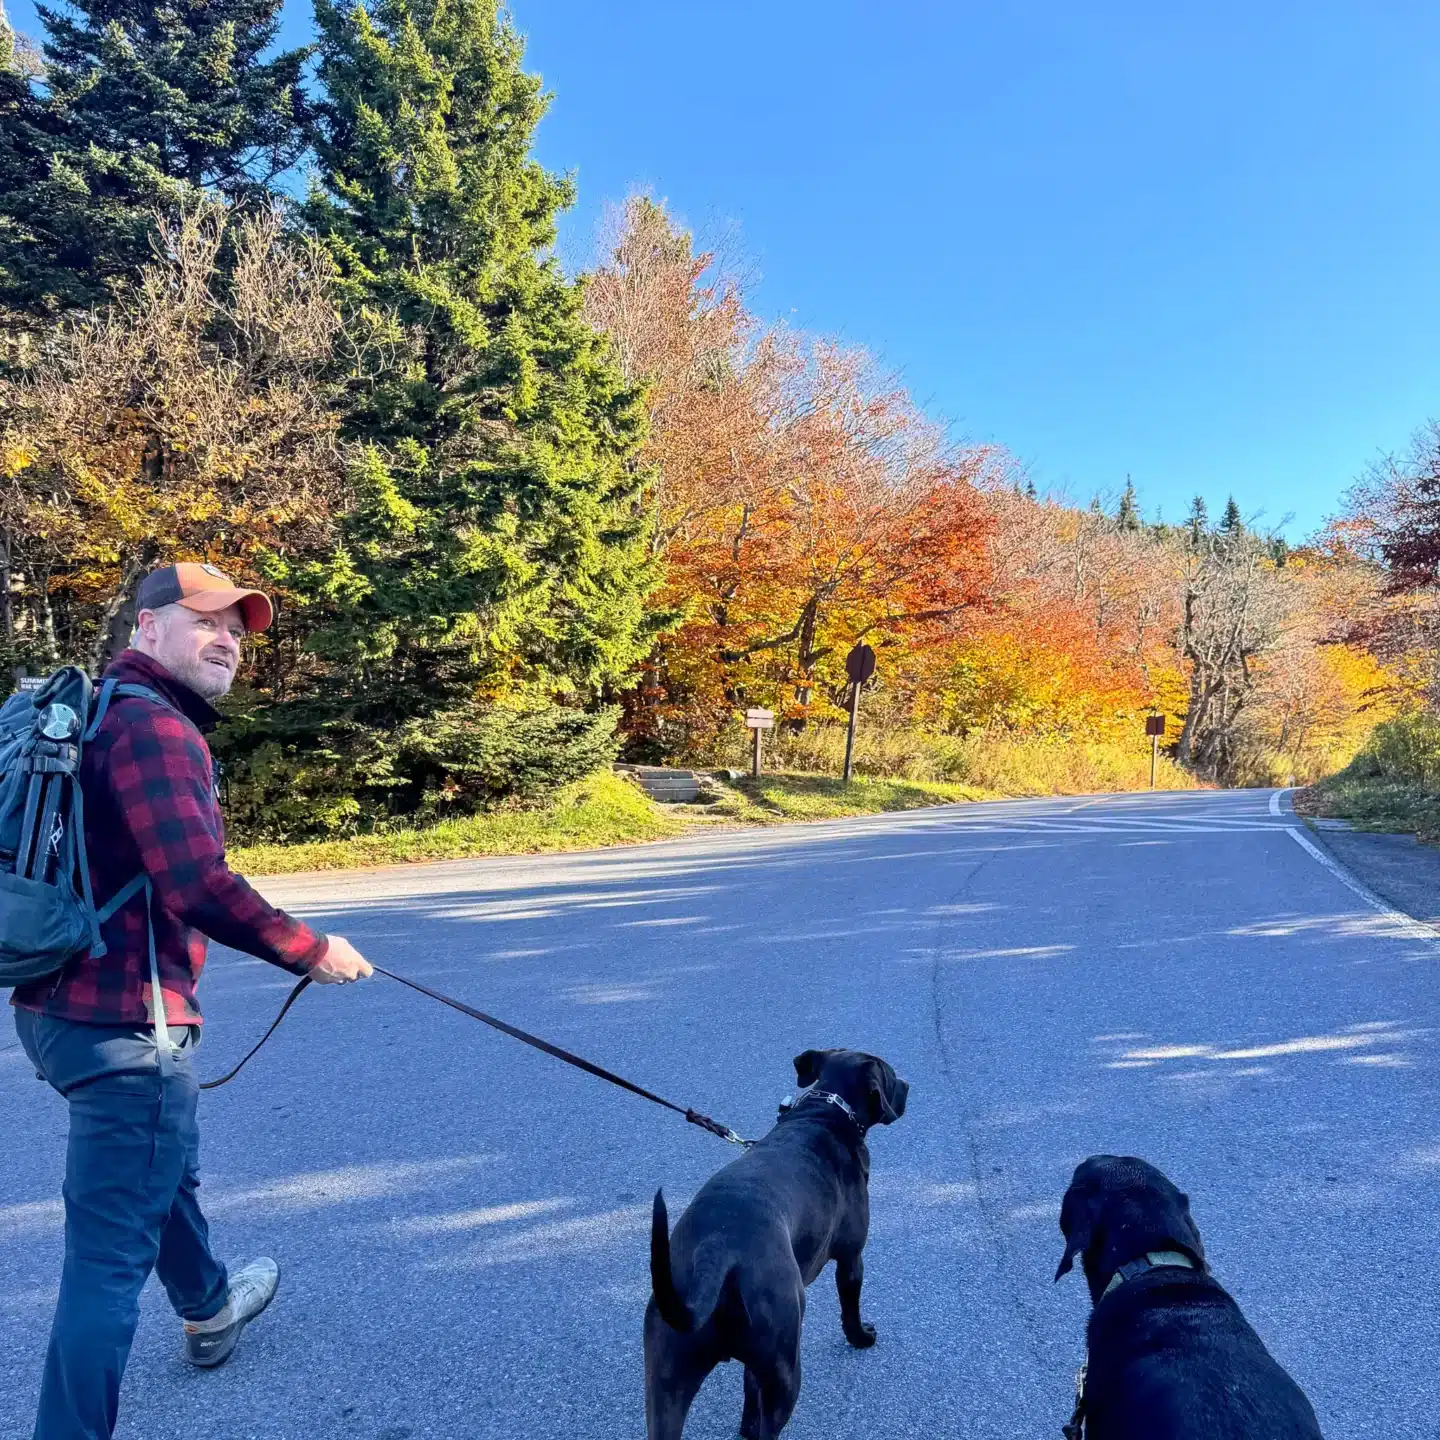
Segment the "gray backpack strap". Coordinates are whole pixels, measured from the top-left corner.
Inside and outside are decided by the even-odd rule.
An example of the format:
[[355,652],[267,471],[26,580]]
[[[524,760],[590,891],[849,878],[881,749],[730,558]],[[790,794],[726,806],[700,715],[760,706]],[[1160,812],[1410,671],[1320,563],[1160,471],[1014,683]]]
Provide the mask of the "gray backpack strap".
[[162,1075],[169,1073],[176,1049],[171,1040],[159,976],[152,911],[153,885],[147,873],[141,872],[95,912],[97,928],[110,919],[126,904],[143,892],[145,901],[148,955],[152,1012],[158,1062]]
[[150,887],[148,875],[142,871],[113,896],[107,903],[96,911],[96,917],[99,924],[107,923],[121,908],[142,891],[148,891]]
[[114,694],[123,697],[147,699],[172,710],[176,708],[158,692],[150,687],[133,683],[123,682],[115,685]]
[[[84,829],[84,804],[82,787],[77,780],[72,789],[72,813],[70,819],[70,843],[74,865],[80,876],[82,896],[91,931],[90,955],[95,958],[101,958],[109,952],[101,934],[102,920],[95,906]],[[113,909],[103,917],[108,919]]]
[[112,678],[104,681],[101,686],[95,704],[90,724],[83,735],[82,743],[87,744],[94,740],[111,702],[118,682]]
[[[145,903],[151,1002],[158,1064],[162,1075],[170,1074],[176,1050],[171,1040],[159,976],[152,911],[153,886],[147,873],[143,871],[119,890],[105,905],[95,909],[89,889],[88,865],[82,861],[80,868],[86,890],[86,899],[94,916],[92,955],[101,956],[107,951],[99,935],[100,926],[109,920],[126,904],[143,892]],[[87,743],[94,739],[112,701],[116,696],[149,700],[168,709],[176,708],[159,693],[147,686],[118,682],[112,678],[103,682],[90,725],[84,737]],[[76,793],[78,809],[80,792],[77,784]]]
[[146,699],[173,710],[174,706],[155,690],[149,687],[110,678],[101,683],[90,724],[83,737],[83,743],[87,744],[94,740],[115,696]]
[[171,1074],[177,1051],[171,1040],[163,994],[159,977],[151,904],[153,888],[147,875],[144,880],[146,911],[148,953],[152,1007],[158,1067],[162,1076]]

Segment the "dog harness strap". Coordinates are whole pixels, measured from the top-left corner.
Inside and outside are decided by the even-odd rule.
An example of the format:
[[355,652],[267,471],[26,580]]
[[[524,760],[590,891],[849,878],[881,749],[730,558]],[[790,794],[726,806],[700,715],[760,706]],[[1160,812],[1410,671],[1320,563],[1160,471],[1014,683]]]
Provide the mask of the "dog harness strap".
[[1150,1269],[1159,1268],[1183,1268],[1193,1270],[1197,1267],[1190,1257],[1178,1251],[1150,1252],[1122,1266],[1114,1273],[1102,1294],[1102,1299],[1121,1285]]

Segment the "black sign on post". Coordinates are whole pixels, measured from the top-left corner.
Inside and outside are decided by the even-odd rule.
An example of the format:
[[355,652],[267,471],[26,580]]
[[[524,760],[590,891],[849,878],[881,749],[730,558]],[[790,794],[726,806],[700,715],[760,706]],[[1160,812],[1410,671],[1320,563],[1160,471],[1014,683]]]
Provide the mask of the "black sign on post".
[[876,653],[872,647],[863,643],[857,643],[847,656],[845,664],[848,677],[855,683],[862,684],[874,675],[876,667]]
[[861,687],[876,671],[876,654],[872,647],[863,643],[857,643],[848,654],[845,663],[847,675],[851,681],[851,699],[843,777],[844,783],[850,783],[853,776],[853,750],[858,717],[858,706]]
[[1157,782],[1159,740],[1164,736],[1166,728],[1166,718],[1163,714],[1146,716],[1146,733],[1151,738],[1152,744],[1150,775],[1150,789],[1155,790]]

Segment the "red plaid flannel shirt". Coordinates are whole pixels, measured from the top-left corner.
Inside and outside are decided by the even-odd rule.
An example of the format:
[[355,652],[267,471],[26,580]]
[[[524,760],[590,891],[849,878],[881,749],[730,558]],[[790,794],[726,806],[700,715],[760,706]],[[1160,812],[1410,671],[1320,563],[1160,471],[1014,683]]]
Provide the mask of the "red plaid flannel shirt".
[[[149,657],[128,649],[106,670],[104,678],[148,686],[176,708],[137,698],[114,697],[95,739],[86,746],[81,771],[87,851],[96,906],[101,906],[144,869],[154,888],[153,916],[157,961],[168,1025],[201,1023],[195,990],[207,956],[207,936],[299,975],[307,972],[325,953],[326,939],[270,904],[225,864],[224,828],[215,789],[211,755],[202,733],[214,728],[220,717],[207,702]],[[144,894],[124,905],[101,930],[109,953],[73,960],[58,977],[16,989],[12,1003],[27,1009],[80,1022],[141,1027],[152,1023]]]

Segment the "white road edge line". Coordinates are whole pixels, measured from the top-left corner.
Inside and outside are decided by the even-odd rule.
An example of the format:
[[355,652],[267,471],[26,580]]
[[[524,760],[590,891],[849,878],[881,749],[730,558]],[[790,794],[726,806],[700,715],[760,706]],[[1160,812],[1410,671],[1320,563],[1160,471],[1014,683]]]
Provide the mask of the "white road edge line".
[[1280,789],[1273,792],[1270,797],[1269,804],[1269,814],[1276,816],[1282,815],[1281,806],[1282,797],[1290,793],[1290,789]]
[[1440,932],[1433,927],[1395,909],[1335,861],[1296,828],[1287,826],[1287,832],[1295,842],[1337,879],[1401,932],[1411,938],[1440,943]]

